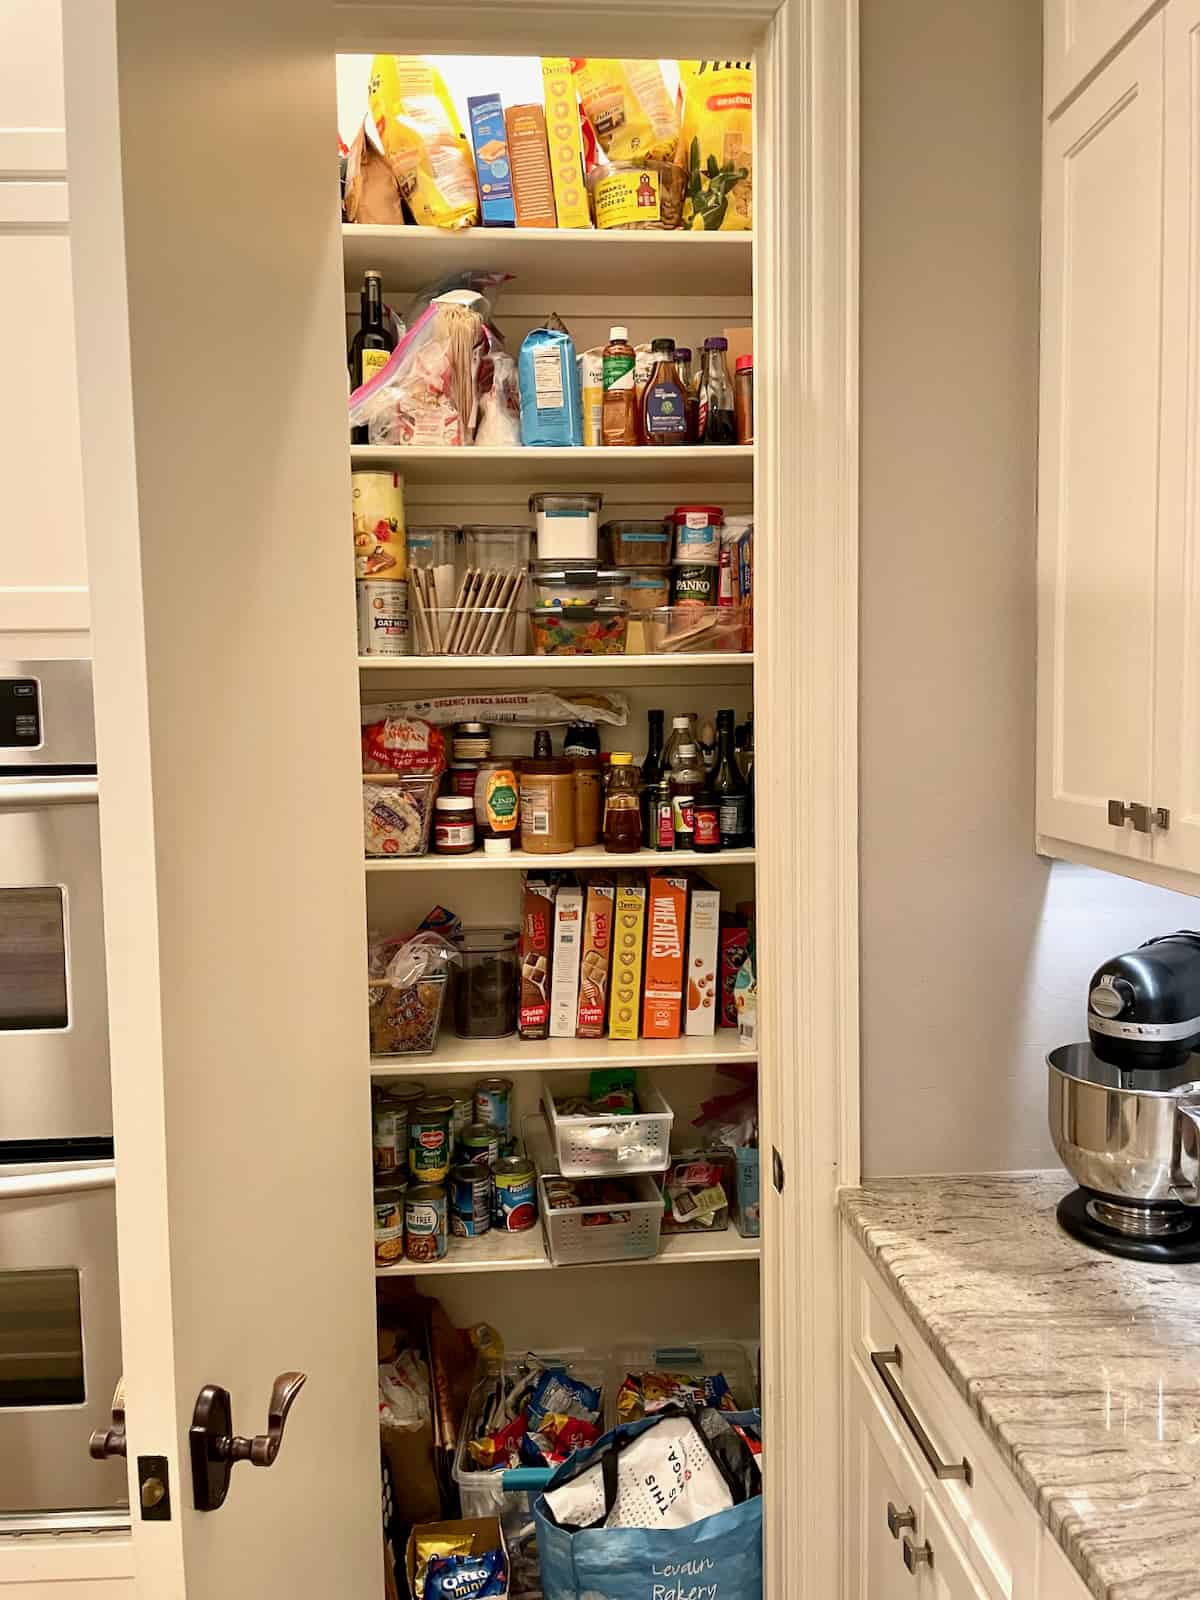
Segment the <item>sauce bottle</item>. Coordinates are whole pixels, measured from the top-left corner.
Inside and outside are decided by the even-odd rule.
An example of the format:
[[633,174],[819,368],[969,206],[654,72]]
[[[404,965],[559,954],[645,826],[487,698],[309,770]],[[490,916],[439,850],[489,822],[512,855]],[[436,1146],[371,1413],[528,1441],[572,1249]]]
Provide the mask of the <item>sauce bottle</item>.
[[[655,363],[643,396],[641,427],[643,443],[650,446],[673,446],[687,444],[686,394],[676,367],[674,340],[667,338],[652,340],[651,348]],[[729,410],[732,422],[732,396]]]
[[641,816],[639,798],[639,774],[633,763],[633,754],[626,752],[614,752],[611,757],[604,816],[603,838],[606,852],[617,854],[637,853],[641,847]]
[[602,352],[602,383],[601,444],[607,446],[638,445],[638,411],[635,381],[636,353],[628,337],[628,330],[621,325],[610,328],[610,340]]
[[673,807],[669,778],[664,776],[653,792],[651,804],[652,834],[648,842],[655,851],[672,851],[675,846]]
[[648,847],[653,847],[653,812],[654,794],[663,774],[664,712],[660,709],[649,709],[648,714],[648,736],[647,753],[641,768],[641,806],[644,844]]
[[728,340],[721,336],[705,338],[699,387],[698,441],[707,445],[733,445],[737,438],[734,395],[725,364],[725,353],[728,347]]
[[474,797],[477,833],[483,840],[485,854],[507,854],[519,844],[519,803],[520,787],[516,771],[511,762],[496,758],[481,763],[476,774]]
[[736,436],[738,444],[749,444],[754,442],[753,363],[753,355],[743,355],[736,358],[734,387],[735,403]]
[[692,444],[697,443],[698,431],[698,393],[696,379],[693,367],[693,353],[690,347],[676,347],[675,354],[677,372],[685,393],[685,412],[687,427],[687,443]]
[[679,746],[676,759],[672,767],[670,786],[676,850],[689,850],[693,848],[694,826],[694,807],[696,796],[704,791],[704,773],[695,744],[689,742]]

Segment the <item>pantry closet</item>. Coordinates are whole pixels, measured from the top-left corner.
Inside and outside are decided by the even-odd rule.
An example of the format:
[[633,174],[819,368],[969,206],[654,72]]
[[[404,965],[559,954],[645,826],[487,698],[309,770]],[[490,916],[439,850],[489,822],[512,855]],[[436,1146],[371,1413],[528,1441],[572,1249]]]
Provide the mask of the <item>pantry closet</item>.
[[[632,1065],[673,1108],[678,1147],[724,1061],[759,1064],[762,1236],[679,1234],[638,1264],[552,1266],[537,1230],[454,1242],[444,1259],[381,1270],[415,1280],[460,1325],[493,1323],[510,1349],[736,1341],[761,1352],[767,1593],[824,1600],[838,1591],[837,1185],[857,1176],[854,18],[835,0],[638,5],[218,3],[177,16],[125,0],[67,0],[66,39],[78,335],[110,964],[115,1123],[130,1464],[136,1508],[138,1456],[167,1456],[176,1508],[171,1522],[133,1522],[142,1596],[235,1600],[264,1593],[377,1599],[380,1586],[370,1096],[373,1077],[459,1093],[492,1073],[514,1080],[516,1127],[539,1127],[539,1098],[585,1087],[592,1066]],[[523,858],[433,855],[363,865],[358,707],[432,695],[533,688],[622,693],[631,703],[628,727],[601,729],[605,748],[645,752],[647,710],[754,713],[756,845],[688,863],[721,889],[722,908],[753,898],[758,922],[758,1044],[739,1050],[734,1033],[669,1040],[460,1040],[445,1026],[435,1054],[371,1060],[365,1002],[366,928],[406,928],[439,904],[473,925],[518,921]],[[543,55],[605,50],[627,56],[754,56],[756,112],[753,235],[342,228],[334,163],[335,54]],[[358,659],[348,523],[349,462],[403,472],[408,523],[530,522],[528,496],[560,487],[603,494],[603,521],[707,500],[755,520],[754,655]],[[379,268],[390,302],[464,267],[511,274],[493,309],[510,351],[553,310],[585,350],[624,322],[636,343],[665,330],[680,342],[754,323],[757,442],[746,448],[429,450],[346,445],[344,345],[365,268]],[[240,1467],[219,1513],[193,1513],[186,1434],[203,1384],[230,1388],[238,1432],[259,1432],[274,1375],[293,1367],[310,1374],[270,1475]],[[550,866],[653,869],[672,860],[606,858],[599,847]],[[529,729],[495,731],[499,754],[529,754]]]

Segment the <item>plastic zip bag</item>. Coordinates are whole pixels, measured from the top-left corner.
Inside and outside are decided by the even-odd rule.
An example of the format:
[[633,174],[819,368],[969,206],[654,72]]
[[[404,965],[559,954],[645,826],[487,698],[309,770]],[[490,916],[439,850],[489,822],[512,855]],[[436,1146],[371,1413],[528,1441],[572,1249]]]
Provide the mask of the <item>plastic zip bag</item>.
[[461,446],[471,443],[476,423],[478,373],[488,342],[484,319],[478,307],[487,303],[471,290],[457,290],[434,301],[401,340],[383,368],[349,397],[350,428],[366,425],[370,444],[429,446]]
[[381,143],[403,197],[418,224],[450,228],[470,226],[480,220],[473,162],[452,102],[440,73],[422,57],[377,55],[373,58],[368,85],[368,104]]

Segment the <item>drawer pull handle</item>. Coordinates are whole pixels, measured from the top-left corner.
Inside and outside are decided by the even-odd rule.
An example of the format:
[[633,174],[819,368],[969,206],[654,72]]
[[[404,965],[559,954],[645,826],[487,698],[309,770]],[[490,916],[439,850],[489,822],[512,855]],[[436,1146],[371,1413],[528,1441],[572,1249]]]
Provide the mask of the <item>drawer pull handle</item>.
[[928,1539],[920,1546],[915,1545],[909,1537],[905,1536],[903,1543],[903,1558],[905,1565],[910,1573],[915,1573],[919,1566],[926,1565],[933,1567],[933,1551]]
[[970,1462],[964,1457],[960,1463],[948,1463],[942,1461],[933,1443],[892,1373],[891,1367],[902,1368],[902,1352],[897,1346],[890,1350],[871,1352],[870,1359],[903,1419],[916,1440],[929,1466],[939,1480],[960,1479],[970,1486],[974,1480]]
[[916,1529],[916,1514],[914,1509],[911,1505],[901,1513],[889,1499],[887,1507],[887,1523],[892,1539],[898,1539],[903,1529]]

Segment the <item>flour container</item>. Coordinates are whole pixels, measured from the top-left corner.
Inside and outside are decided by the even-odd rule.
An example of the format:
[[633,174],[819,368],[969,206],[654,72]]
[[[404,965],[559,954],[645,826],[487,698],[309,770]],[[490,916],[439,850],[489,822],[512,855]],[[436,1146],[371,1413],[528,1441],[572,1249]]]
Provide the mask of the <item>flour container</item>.
[[538,558],[542,561],[596,560],[598,552],[598,516],[602,503],[602,496],[591,493],[540,493],[530,496],[529,509],[536,517]]

